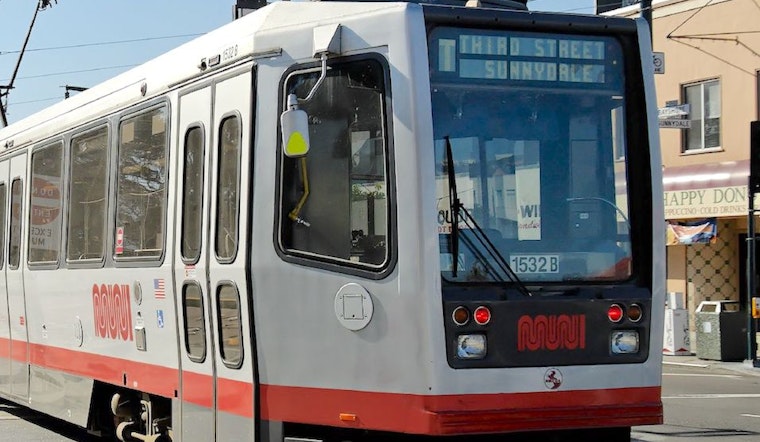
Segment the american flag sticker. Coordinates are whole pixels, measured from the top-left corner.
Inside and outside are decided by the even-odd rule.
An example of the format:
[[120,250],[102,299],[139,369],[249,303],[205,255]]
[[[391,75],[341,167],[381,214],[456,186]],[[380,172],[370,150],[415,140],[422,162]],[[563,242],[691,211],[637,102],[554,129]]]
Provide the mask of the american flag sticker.
[[163,278],[159,278],[153,280],[154,295],[156,299],[164,299],[166,296],[165,285],[165,281]]

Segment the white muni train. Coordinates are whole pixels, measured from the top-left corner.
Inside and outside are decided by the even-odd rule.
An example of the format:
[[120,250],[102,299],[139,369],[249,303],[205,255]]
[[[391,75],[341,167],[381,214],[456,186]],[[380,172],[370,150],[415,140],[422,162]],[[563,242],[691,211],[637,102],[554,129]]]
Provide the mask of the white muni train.
[[528,12],[523,1],[493,0],[468,6],[431,2],[276,2],[61,103],[0,130],[0,396],[112,438],[127,441],[237,441],[290,442],[345,441],[630,440],[630,426],[662,423],[661,368],[664,280],[662,191],[649,32],[643,20]]

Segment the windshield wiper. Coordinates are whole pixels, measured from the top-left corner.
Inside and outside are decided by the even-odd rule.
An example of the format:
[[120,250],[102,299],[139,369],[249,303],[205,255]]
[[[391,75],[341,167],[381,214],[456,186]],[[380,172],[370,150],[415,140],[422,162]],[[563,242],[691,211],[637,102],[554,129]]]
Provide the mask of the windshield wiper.
[[459,240],[459,233],[458,229],[459,217],[459,211],[462,207],[458,195],[456,184],[456,180],[452,149],[449,137],[447,134],[444,138],[446,145],[446,149],[448,180],[449,195],[451,222],[451,231],[450,236],[452,256],[452,277],[456,279],[458,270]]
[[[498,265],[502,272],[512,280],[523,295],[529,297],[534,296],[513,270],[507,261],[466,208],[461,203],[458,197],[456,185],[456,176],[453,158],[452,146],[448,135],[444,136],[448,168],[449,194],[451,218],[451,249],[453,254],[452,277],[456,278],[458,267],[459,235],[458,223],[460,213],[462,213],[464,222],[474,234],[472,235],[483,247],[490,256]],[[487,259],[483,263],[491,268],[491,266]],[[496,276],[499,272],[491,272]]]

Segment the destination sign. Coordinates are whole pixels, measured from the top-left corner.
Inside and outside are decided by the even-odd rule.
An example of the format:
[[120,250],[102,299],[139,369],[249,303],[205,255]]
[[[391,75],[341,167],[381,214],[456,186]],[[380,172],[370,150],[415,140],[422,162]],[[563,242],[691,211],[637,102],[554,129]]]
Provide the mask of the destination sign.
[[608,57],[608,41],[600,38],[580,38],[568,36],[534,37],[527,34],[505,35],[505,33],[476,34],[469,30],[462,30],[461,34],[441,36],[434,43],[437,47],[437,58],[435,66],[439,74],[453,74],[462,79],[474,79],[603,84],[607,82]]

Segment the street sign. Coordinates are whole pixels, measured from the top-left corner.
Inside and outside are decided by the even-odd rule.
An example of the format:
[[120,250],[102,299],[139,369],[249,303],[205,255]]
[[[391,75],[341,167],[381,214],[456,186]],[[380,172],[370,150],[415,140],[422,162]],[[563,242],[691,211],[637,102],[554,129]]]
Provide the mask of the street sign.
[[665,119],[685,116],[689,114],[690,110],[690,104],[687,103],[682,105],[667,106],[663,108],[658,108],[658,118]]
[[665,57],[663,52],[653,52],[653,56],[654,72],[656,74],[665,74]]
[[659,128],[670,128],[687,129],[691,129],[691,120],[681,119],[659,119]]

